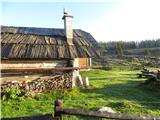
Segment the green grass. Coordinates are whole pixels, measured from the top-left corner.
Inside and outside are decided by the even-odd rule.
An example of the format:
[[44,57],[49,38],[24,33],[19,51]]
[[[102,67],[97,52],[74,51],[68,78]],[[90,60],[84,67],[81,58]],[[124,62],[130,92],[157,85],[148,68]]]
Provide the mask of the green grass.
[[[71,91],[57,92],[52,92],[43,94],[33,97],[26,97],[16,100],[1,101],[2,112],[2,116],[0,117],[12,117],[29,116],[39,114],[53,113],[53,108],[54,104],[53,101],[54,101],[56,97],[64,100],[64,106],[68,108],[83,108],[92,110],[96,110],[101,107],[106,106],[111,107],[118,112],[132,114],[143,114],[160,115],[160,103],[156,103],[156,102],[160,102],[160,90],[154,89],[152,89],[145,87],[140,86],[140,84],[144,82],[144,79],[140,79],[136,78],[136,73],[139,71],[111,71],[97,70],[93,70],[91,71],[81,72],[81,75],[89,77],[90,82],[91,86],[87,88],[75,88]],[[66,119],[72,120],[80,119],[84,119],[80,117],[71,117],[67,116],[69,117],[63,117]]]

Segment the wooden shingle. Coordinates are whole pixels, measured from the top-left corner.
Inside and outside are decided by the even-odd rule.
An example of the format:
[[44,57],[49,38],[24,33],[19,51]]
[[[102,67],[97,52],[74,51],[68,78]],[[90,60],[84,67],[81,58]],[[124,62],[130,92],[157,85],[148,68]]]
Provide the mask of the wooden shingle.
[[73,34],[73,45],[68,45],[66,39],[64,35],[64,30],[62,29],[41,28],[18,27],[13,27],[1,26],[1,55],[2,59],[4,58],[8,58],[8,59],[12,58],[19,59],[66,59],[64,58],[70,59],[78,57],[98,57],[99,55],[99,48],[98,44],[94,38],[88,33],[81,30],[74,30]]

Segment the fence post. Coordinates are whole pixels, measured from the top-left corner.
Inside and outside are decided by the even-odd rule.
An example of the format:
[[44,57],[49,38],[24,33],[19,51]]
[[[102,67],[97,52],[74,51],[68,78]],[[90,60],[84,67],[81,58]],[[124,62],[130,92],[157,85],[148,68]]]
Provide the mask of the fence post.
[[62,114],[55,109],[57,108],[63,108],[63,101],[58,99],[57,98],[54,102],[54,120],[62,120]]

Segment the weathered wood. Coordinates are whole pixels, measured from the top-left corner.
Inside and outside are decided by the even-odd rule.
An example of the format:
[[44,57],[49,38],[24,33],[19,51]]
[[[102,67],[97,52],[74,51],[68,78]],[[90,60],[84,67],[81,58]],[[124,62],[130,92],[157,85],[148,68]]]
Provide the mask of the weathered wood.
[[62,120],[62,114],[56,110],[59,108],[61,108],[59,109],[63,108],[63,101],[56,99],[54,103],[55,107],[54,105],[54,120]]
[[142,72],[137,74],[139,78],[145,77],[149,78],[147,77],[155,77],[157,76],[153,73],[155,72],[150,71],[147,69],[143,68],[143,70],[141,71]]
[[140,73],[138,74],[137,74],[139,78],[146,77],[156,77],[156,75],[149,73]]
[[[65,59],[69,58],[84,57],[98,57],[99,55],[99,46],[95,39],[88,33],[80,30],[73,30],[74,37],[73,38],[73,45],[68,45],[65,36],[64,37],[65,31],[62,29],[58,29],[38,28],[32,28],[8,27],[2,26],[1,34],[2,38],[1,43],[1,55],[2,59],[9,58],[14,58],[23,59],[30,58],[35,59],[39,59],[43,58],[48,59],[65,58]],[[10,44],[12,47],[12,49],[10,49]]]
[[56,75],[54,76],[49,76],[41,77],[39,78],[43,80],[54,79],[61,76],[62,75]]
[[160,79],[160,70],[158,70],[157,73],[157,79]]
[[[62,114],[73,115],[85,116],[92,117],[107,118],[112,119],[116,119],[131,120],[160,120],[160,116],[143,115],[130,115],[126,114],[114,113],[102,112],[98,111],[94,111],[82,109],[71,109],[63,108],[63,102],[60,100],[56,100],[55,103],[54,112],[55,110],[55,116],[59,117],[58,118],[62,117]],[[55,119],[58,120],[63,120],[61,119]]]
[[36,71],[34,72],[39,71],[68,71],[72,70],[87,69],[100,69],[103,67],[101,66],[94,66],[90,67],[66,67],[52,68],[1,68],[1,72],[3,73],[8,72],[20,72],[27,71],[25,72],[29,71],[27,72],[32,72]]
[[37,79],[31,81],[27,80],[22,81],[18,81],[14,82],[16,81],[6,82],[1,84],[1,91],[2,93],[5,92],[6,87],[7,88],[15,88],[19,89],[25,93],[27,95],[29,95],[39,93],[50,91],[57,90],[71,89],[72,87],[72,78],[71,73],[59,73],[59,75],[55,75],[55,77],[51,76],[51,79],[50,77],[46,78],[43,79],[43,77],[39,78],[35,78]]
[[3,73],[12,72],[39,72],[44,71],[42,72],[53,71],[66,71],[77,70],[81,68],[75,67],[61,67],[59,68],[1,68],[1,72]]
[[156,116],[144,115],[131,115],[116,113],[108,113],[96,111],[93,111],[81,109],[71,109],[61,108],[57,107],[56,110],[56,112],[63,114],[72,115],[74,115],[87,116],[94,117],[107,118],[112,119],[116,119],[131,120],[160,120],[160,116]]

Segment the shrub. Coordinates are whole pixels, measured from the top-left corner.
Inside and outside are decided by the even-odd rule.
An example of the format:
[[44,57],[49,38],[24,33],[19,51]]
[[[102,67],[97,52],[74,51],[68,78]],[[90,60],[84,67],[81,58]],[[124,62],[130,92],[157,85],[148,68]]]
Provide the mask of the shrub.
[[100,69],[105,70],[107,71],[112,70],[112,66],[102,66],[103,67]]
[[16,99],[21,96],[22,96],[22,93],[20,89],[14,88],[6,88],[4,92],[1,97],[2,97],[2,100],[15,99]]
[[144,67],[140,64],[133,64],[130,66],[130,70],[140,70]]
[[139,59],[135,57],[132,59],[132,63],[140,63]]

